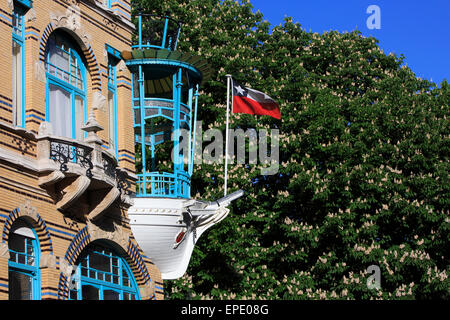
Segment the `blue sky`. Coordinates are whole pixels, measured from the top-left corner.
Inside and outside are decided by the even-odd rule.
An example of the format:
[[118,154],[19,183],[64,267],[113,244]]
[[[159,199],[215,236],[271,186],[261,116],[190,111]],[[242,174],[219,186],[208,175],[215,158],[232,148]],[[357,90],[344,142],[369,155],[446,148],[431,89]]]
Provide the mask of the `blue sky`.
[[[406,57],[405,62],[419,78],[431,79],[439,85],[445,77],[450,83],[450,0],[318,0],[250,0],[255,12],[259,9],[272,26],[281,24],[285,16],[292,16],[294,22],[299,22],[305,30],[321,33],[329,30],[346,31],[359,30],[365,36],[374,36],[380,41],[379,45],[385,53],[393,52],[399,57],[401,53]],[[366,22],[373,13],[366,13],[367,8],[371,5],[377,5],[380,10],[380,29],[369,29]]]

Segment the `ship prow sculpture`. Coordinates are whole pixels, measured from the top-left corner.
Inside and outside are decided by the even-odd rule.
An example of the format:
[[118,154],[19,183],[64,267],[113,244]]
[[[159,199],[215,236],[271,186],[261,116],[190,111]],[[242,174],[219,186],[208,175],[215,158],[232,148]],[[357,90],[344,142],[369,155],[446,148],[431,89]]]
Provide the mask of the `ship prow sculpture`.
[[163,198],[135,198],[135,203],[128,211],[131,227],[137,241],[142,249],[157,266],[160,270],[163,279],[175,279],[183,276],[188,266],[195,244],[206,230],[223,220],[229,213],[228,205],[234,200],[242,196],[244,191],[240,190],[214,202],[208,202],[191,199],[190,200],[174,199],[168,201]]
[[[136,174],[137,178],[136,195],[133,200],[134,204],[127,210],[131,227],[137,241],[144,252],[156,265],[161,272],[163,279],[175,279],[184,275],[195,245],[202,233],[225,218],[229,212],[228,205],[243,195],[242,189],[216,201],[208,202],[190,198],[190,182],[193,171],[199,86],[211,73],[206,60],[193,54],[176,51],[181,24],[167,16],[157,16],[140,12],[137,16],[138,41],[132,45],[132,50],[122,52],[122,56],[132,75],[132,106],[136,153],[136,158],[140,160],[141,166]],[[157,169],[168,163],[173,163],[173,169],[161,171]],[[164,159],[168,149],[172,148],[171,159]],[[181,143],[187,141],[188,148],[181,148]]]

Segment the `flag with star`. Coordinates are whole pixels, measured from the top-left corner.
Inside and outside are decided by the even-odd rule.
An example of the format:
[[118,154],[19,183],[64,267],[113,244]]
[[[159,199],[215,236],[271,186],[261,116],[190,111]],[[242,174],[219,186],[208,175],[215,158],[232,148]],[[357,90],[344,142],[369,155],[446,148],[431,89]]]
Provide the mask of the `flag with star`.
[[257,115],[268,115],[273,117],[280,120],[280,109],[277,103],[270,97],[264,93],[241,85],[237,82],[233,80],[232,99],[232,113],[243,113]]

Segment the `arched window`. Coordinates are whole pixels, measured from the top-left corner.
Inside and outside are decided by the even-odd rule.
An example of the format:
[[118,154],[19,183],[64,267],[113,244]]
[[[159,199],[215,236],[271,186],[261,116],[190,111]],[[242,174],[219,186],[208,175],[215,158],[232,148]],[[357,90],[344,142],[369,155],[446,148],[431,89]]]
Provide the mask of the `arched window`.
[[79,47],[73,42],[68,34],[58,29],[49,36],[46,52],[46,120],[52,124],[54,135],[83,140],[84,135],[81,129],[84,124],[86,116],[85,108],[86,94],[86,71],[85,64],[81,56]]
[[137,285],[132,273],[125,259],[110,248],[105,246],[99,241],[88,246],[82,253],[77,261],[75,270],[69,290],[70,294],[69,298],[75,300],[139,300],[140,298]]
[[40,300],[40,279],[39,262],[40,252],[39,243],[35,231],[23,220],[18,220],[13,225],[9,235],[8,244],[10,256],[8,266],[9,270],[9,300]]
[[13,6],[12,24],[13,28],[12,39],[12,95],[13,117],[12,123],[16,126],[25,127],[25,119],[24,115],[25,111],[25,56],[24,52],[25,40],[25,21],[24,16],[30,6],[25,6],[23,1],[13,1],[14,7]]

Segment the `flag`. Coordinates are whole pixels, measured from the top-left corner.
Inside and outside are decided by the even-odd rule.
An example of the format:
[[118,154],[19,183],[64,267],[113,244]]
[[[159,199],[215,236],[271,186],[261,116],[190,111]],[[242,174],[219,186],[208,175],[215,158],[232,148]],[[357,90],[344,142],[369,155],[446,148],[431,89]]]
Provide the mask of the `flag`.
[[237,82],[233,80],[232,82],[233,86],[232,93],[233,99],[233,104],[232,113],[243,113],[257,115],[268,115],[280,120],[280,109],[277,103],[270,97],[266,94],[256,90],[242,86]]

